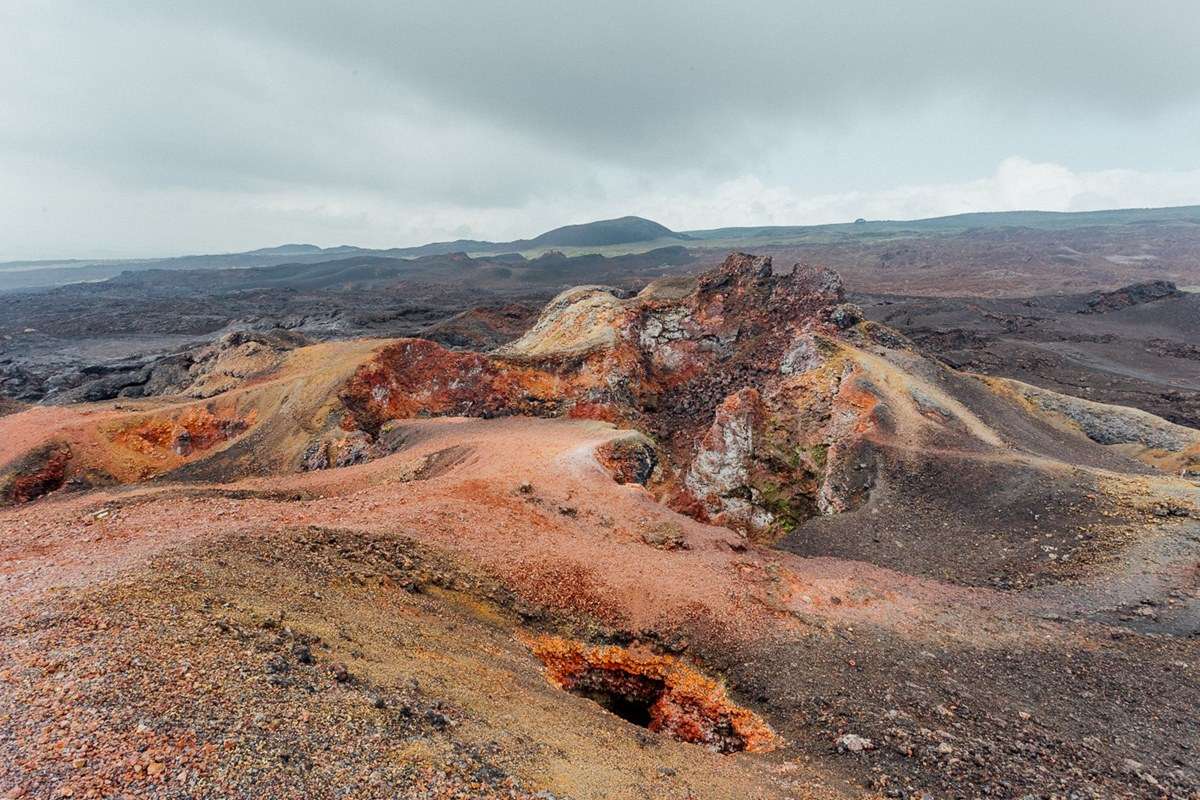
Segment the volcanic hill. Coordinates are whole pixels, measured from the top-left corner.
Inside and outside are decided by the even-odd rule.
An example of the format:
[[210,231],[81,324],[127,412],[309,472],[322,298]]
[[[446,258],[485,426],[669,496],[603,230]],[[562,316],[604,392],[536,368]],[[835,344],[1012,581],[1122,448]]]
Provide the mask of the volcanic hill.
[[[485,352],[451,349],[435,340],[229,341],[171,378],[173,394],[19,410],[0,418],[0,587],[0,789],[14,796],[698,797],[1195,796],[1200,789],[1197,634],[1200,629],[1200,432],[1147,413],[954,369],[849,302],[837,272],[737,253],[701,276],[661,278],[635,294],[605,286],[582,286],[557,295],[522,336]],[[478,315],[458,318],[445,334],[485,340]],[[515,326],[523,313],[513,308],[494,323]]]

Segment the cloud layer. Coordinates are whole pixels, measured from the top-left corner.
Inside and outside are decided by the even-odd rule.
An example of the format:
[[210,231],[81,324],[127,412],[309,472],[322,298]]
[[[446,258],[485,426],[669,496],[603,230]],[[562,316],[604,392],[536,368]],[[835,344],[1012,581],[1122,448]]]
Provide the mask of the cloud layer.
[[741,224],[785,224],[1019,208],[1067,209],[1200,202],[1200,78],[1200,8],[1188,0],[1026,2],[827,3],[755,0],[726,5],[667,2],[556,3],[392,2],[361,0],[333,5],[302,0],[89,3],[64,0],[10,0],[0,16],[0,258],[237,249],[291,240],[388,246],[460,235],[503,239],[598,216],[640,212],[680,229]]

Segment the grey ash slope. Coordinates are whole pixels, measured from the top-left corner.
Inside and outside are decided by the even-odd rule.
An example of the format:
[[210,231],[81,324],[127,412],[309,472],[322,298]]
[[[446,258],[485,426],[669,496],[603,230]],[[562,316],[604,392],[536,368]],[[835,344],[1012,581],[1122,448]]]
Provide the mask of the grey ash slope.
[[1200,294],[1180,292],[1170,283],[1155,281],[1128,286],[1116,291],[1009,299],[920,297],[863,293],[857,297],[868,317],[901,330],[926,350],[957,369],[1012,378],[1041,387],[1095,401],[1139,408],[1183,425],[1200,428]]

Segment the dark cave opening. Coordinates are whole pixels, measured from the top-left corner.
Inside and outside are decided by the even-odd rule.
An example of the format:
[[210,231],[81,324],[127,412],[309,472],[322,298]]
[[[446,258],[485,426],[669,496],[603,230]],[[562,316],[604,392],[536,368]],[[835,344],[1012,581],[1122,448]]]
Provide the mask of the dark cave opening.
[[589,691],[576,691],[575,693],[596,703],[610,712],[626,721],[644,728],[649,728],[652,720],[651,709],[658,698],[649,699],[642,697],[595,690]]
[[569,689],[572,693],[592,701],[624,720],[644,728],[651,728],[654,719],[652,710],[667,689],[663,681],[615,669],[591,669]]

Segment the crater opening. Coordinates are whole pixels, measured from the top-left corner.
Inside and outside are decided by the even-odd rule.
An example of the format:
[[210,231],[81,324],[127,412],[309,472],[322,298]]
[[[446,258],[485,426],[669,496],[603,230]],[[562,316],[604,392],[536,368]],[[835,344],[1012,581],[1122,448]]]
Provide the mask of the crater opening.
[[688,743],[698,744],[720,753],[772,750],[779,742],[773,731],[758,715],[732,702],[721,685],[675,658],[639,649],[613,646],[591,646],[558,637],[541,636],[525,642],[546,667],[548,680],[558,688],[591,700],[625,721]]
[[591,700],[622,719],[644,728],[651,728],[654,720],[654,708],[665,692],[666,687],[663,681],[607,670],[597,670],[593,669],[580,676],[567,690],[573,693]]
[[640,697],[633,697],[596,691],[574,692],[600,705],[615,715],[635,725],[645,728],[649,728],[652,721],[652,715],[651,711],[653,704]]

